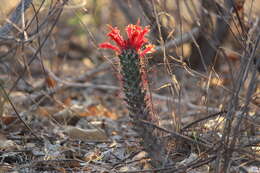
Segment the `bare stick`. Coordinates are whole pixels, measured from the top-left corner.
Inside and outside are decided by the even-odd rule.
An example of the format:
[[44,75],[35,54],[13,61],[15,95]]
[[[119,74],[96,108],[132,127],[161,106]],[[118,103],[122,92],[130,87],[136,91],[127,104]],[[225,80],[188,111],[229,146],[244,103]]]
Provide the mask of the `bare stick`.
[[18,24],[21,18],[25,12],[29,7],[33,0],[21,0],[21,1],[17,7],[12,14],[10,18],[6,24],[4,24],[4,26],[0,28],[0,40],[2,37],[2,39],[6,37],[8,37],[8,35],[10,32],[14,27],[14,25]]
[[[196,27],[194,28],[190,31],[186,33],[182,34],[182,36],[177,36],[176,39],[172,40],[169,41],[164,44],[166,45],[163,45],[165,49],[168,49],[172,47],[177,47],[185,43],[193,41],[193,38],[197,38],[197,37],[199,34],[199,29],[200,28]],[[163,47],[161,46],[156,46],[155,51],[156,49],[156,53],[161,52],[163,51]]]
[[13,109],[15,113],[19,119],[24,125],[37,139],[41,141],[41,140],[34,132],[31,128],[22,118],[16,109],[14,105],[8,95],[3,86],[0,84],[0,87],[4,95],[10,104]]

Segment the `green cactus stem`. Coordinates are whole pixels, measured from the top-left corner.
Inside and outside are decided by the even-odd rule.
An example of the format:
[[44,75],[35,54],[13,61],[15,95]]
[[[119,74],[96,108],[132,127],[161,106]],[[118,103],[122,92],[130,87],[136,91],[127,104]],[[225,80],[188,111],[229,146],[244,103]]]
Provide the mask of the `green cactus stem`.
[[[107,33],[108,37],[116,43],[116,46],[111,44],[107,42],[100,44],[100,48],[106,48],[111,49],[117,52],[120,60],[120,72],[122,77],[123,83],[123,89],[125,96],[125,100],[128,106],[129,114],[132,119],[134,129],[138,134],[141,139],[142,139],[140,143],[148,154],[151,159],[151,164],[155,167],[162,167],[169,163],[167,159],[167,153],[165,147],[163,143],[158,136],[156,136],[154,132],[154,128],[149,126],[148,124],[143,123],[143,121],[151,122],[153,118],[150,109],[148,105],[147,92],[145,85],[146,82],[143,77],[145,75],[143,70],[144,66],[142,63],[142,59],[146,53],[150,52],[153,48],[153,46],[149,44],[145,44],[149,41],[144,37],[149,31],[148,27],[143,28],[137,25],[129,25],[125,28],[129,39],[124,40],[117,28],[110,27],[111,32]],[[146,45],[144,49],[141,48]]]

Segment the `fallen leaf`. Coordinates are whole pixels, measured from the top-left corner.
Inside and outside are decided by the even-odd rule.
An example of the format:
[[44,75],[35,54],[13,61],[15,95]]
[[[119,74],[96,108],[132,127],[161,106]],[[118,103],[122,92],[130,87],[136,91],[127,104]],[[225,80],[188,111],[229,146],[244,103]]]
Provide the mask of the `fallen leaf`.
[[10,124],[17,119],[17,116],[8,115],[4,115],[1,117],[0,115],[1,119],[0,117],[2,123],[6,125],[9,125]]
[[70,126],[65,126],[64,129],[65,133],[70,137],[73,139],[75,139],[85,141],[107,141],[108,139],[108,138],[103,130],[95,129],[84,129],[76,127]]
[[38,107],[37,112],[37,114],[41,116],[48,117],[51,115],[53,115],[60,111],[60,108],[58,108],[54,106],[43,106],[45,107],[41,106],[43,107]]
[[101,159],[102,159],[102,155],[100,151],[96,150],[92,151],[91,150],[88,154],[87,152],[83,159],[84,161],[88,162],[93,161],[97,161]]
[[3,150],[13,150],[17,149],[17,146],[14,141],[10,140],[9,140],[2,134],[0,134],[0,148],[1,152]]
[[45,79],[48,86],[48,87],[53,88],[57,85],[57,83],[54,79],[49,76],[48,75]]
[[118,117],[118,115],[112,112],[105,107],[99,104],[100,105],[92,105],[87,107],[86,111],[82,112],[78,112],[79,115],[84,117],[85,116],[102,116],[110,118],[114,120],[116,120]]

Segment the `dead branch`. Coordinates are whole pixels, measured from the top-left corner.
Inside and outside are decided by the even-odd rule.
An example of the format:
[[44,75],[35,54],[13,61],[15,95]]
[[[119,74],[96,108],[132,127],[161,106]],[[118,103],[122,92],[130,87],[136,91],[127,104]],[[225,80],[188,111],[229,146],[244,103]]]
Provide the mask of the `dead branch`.
[[21,0],[21,1],[17,7],[11,15],[10,19],[8,19],[6,24],[5,24],[1,27],[0,28],[0,39],[10,39],[9,33],[13,30],[14,26],[18,24],[22,16],[30,6],[33,0]]

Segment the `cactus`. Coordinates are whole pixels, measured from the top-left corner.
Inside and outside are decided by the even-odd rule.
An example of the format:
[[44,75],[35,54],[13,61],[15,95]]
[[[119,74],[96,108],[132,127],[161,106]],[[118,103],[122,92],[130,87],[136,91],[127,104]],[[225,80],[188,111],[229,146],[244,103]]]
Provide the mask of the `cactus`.
[[110,31],[107,35],[110,39],[116,43],[116,45],[106,42],[99,45],[100,48],[105,48],[115,50],[120,60],[120,72],[122,77],[123,83],[123,89],[125,96],[125,100],[128,106],[129,114],[131,118],[133,123],[134,129],[142,139],[141,144],[148,154],[151,159],[151,162],[154,167],[163,167],[166,162],[166,151],[164,145],[154,133],[154,129],[148,125],[143,123],[142,120],[148,121],[152,121],[152,116],[151,111],[148,105],[147,94],[147,90],[145,86],[146,82],[144,78],[145,75],[143,70],[144,66],[143,62],[144,55],[152,51],[153,49],[153,45],[149,44],[145,36],[149,31],[148,27],[143,28],[137,24],[136,26],[131,24],[126,27],[126,32],[129,39],[125,39],[120,35],[120,31],[116,28],[109,26]]
[[149,109],[146,102],[146,90],[144,90],[141,71],[140,59],[138,58],[138,54],[134,51],[130,49],[128,50],[124,50],[121,55],[119,55],[121,66],[121,73],[123,81],[124,86],[125,100],[129,107],[128,107],[131,118],[136,119],[141,118],[139,119],[147,120],[147,119],[149,115]]

